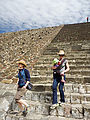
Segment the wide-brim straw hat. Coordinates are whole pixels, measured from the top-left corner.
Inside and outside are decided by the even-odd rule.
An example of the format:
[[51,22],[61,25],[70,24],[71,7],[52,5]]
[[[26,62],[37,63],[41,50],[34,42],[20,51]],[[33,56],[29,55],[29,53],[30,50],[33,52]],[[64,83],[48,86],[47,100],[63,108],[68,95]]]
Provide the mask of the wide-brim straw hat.
[[17,61],[18,64],[23,64],[26,68],[27,65],[25,61],[23,60]]
[[65,54],[64,50],[60,50],[58,54],[59,55],[65,55]]

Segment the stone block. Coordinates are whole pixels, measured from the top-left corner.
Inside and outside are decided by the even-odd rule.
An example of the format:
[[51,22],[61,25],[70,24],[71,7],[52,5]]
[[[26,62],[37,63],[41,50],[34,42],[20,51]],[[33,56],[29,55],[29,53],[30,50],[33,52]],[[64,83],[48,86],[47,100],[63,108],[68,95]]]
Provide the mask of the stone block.
[[78,93],[79,91],[79,84],[73,84],[72,88],[73,86],[73,91],[74,93]]
[[9,84],[13,83],[13,80],[11,79],[7,80],[9,79],[5,79],[0,82],[3,83]]
[[80,104],[81,102],[81,95],[77,93],[72,94],[74,93],[71,93],[71,103],[74,104]]
[[45,91],[45,86],[44,85],[36,84],[38,85],[33,85],[35,86],[31,89],[34,91],[38,91],[36,92],[42,91],[40,92]]
[[86,85],[86,89],[87,93],[90,93],[90,85]]
[[32,91],[31,93],[31,91],[27,91],[25,97],[23,97],[27,100],[31,100]]
[[88,102],[86,100],[86,94],[82,94],[80,95],[81,97],[81,104]]
[[64,114],[64,107],[63,106],[59,106],[55,109],[57,109],[57,114],[58,116],[62,116],[63,118]]
[[90,119],[90,104],[83,104],[84,113],[84,117]]
[[0,101],[0,111],[7,111],[9,108],[9,104],[10,106],[9,100],[8,102],[6,98],[1,98]]
[[70,104],[66,104],[62,106],[64,109],[64,117],[71,117],[71,109],[72,111],[71,106]]
[[9,116],[6,116],[6,119],[4,120],[11,120],[13,119]]
[[49,107],[47,105],[39,104],[40,105],[36,105],[35,108],[35,112],[39,114],[41,114],[48,115],[49,113]]
[[85,95],[86,101],[90,103],[90,94],[87,94]]
[[81,101],[82,104],[86,103],[90,103],[90,94],[84,94],[82,98],[83,98]]
[[29,113],[35,113],[35,105],[31,104],[30,105]]
[[86,93],[86,89],[84,85],[79,85],[79,93],[81,94],[85,94]]
[[54,109],[50,109],[50,115],[53,116],[57,116],[57,112],[56,108]]
[[74,105],[72,105],[72,117],[78,119],[84,118],[83,117],[83,110],[81,105],[80,104],[76,105],[78,104]]
[[34,101],[39,101],[39,97],[40,99],[39,95],[40,97],[39,93],[32,93],[31,96],[31,100]]
[[40,102],[43,102],[44,103],[46,99],[45,98],[45,94],[44,93],[40,93]]
[[73,84],[65,84],[64,88],[66,93],[72,93],[73,92],[72,85]]
[[64,93],[65,97],[65,101],[66,103],[70,103],[71,102],[70,99],[70,94],[68,93]]
[[45,96],[45,102],[47,103],[51,103],[52,101],[52,94],[51,93],[47,93]]

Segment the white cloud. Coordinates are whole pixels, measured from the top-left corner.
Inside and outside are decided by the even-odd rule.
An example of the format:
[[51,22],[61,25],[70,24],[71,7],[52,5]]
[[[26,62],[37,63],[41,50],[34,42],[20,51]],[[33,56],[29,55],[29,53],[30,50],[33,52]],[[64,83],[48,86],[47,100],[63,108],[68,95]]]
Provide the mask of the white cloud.
[[90,18],[90,0],[44,0],[46,1],[42,0],[1,0],[0,3],[0,31],[2,30],[7,32],[8,31],[15,31],[18,27],[18,30],[28,29],[35,28],[35,27],[39,28],[43,26],[45,27],[48,26],[53,26],[63,24],[68,24],[84,22],[86,21],[86,17],[89,16]]

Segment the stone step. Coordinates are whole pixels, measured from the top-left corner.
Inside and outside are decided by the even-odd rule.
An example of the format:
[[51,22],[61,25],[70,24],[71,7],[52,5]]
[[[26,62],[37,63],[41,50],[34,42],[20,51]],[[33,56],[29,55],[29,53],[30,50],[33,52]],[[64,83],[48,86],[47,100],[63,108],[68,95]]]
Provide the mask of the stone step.
[[[52,73],[54,71],[51,69],[52,65],[38,65],[36,66],[32,69],[33,74],[34,73],[43,73],[41,72],[46,73]],[[80,72],[90,72],[90,66],[73,66],[75,65],[71,66],[70,64],[70,68],[69,72],[66,73],[68,73],[72,72],[72,73],[76,71],[76,74],[78,70],[78,74]]]
[[[73,56],[71,57],[82,56],[89,56],[90,54],[89,49],[86,53],[82,54],[83,53],[77,54],[69,54],[71,53],[65,55],[69,56],[67,57]],[[55,51],[50,51],[48,50],[44,52],[43,55],[54,55],[58,53],[59,51],[58,49],[55,53]],[[64,49],[63,47],[62,49]],[[80,50],[79,49],[79,51],[80,51]]]
[[[73,105],[65,104],[63,105],[60,106],[62,107],[59,106],[54,109],[51,109],[50,111],[50,115],[59,116],[64,116],[69,118],[70,117],[78,119],[89,120],[90,116],[90,104],[85,104],[85,106],[78,104],[75,105],[71,104]],[[86,108],[87,106],[87,110]]]
[[[47,63],[43,64],[38,64],[37,62],[36,66],[35,64],[33,69],[40,70],[38,69],[42,70],[43,69],[44,70],[45,69],[46,71],[46,67],[48,69],[52,69],[50,68],[54,65],[51,63],[52,64]],[[69,61],[69,65],[71,68],[76,67],[74,68],[79,67],[81,68],[84,67],[88,68],[86,67],[90,68],[89,62],[88,64],[87,62],[82,64],[80,61],[80,63],[76,62],[78,63],[72,63],[72,65]]]
[[[79,75],[75,76],[76,75],[74,75],[66,77],[66,82],[69,83],[90,83],[90,76],[83,76],[83,77]],[[49,75],[45,76],[46,75],[42,76],[31,76],[31,82],[34,83],[51,83],[53,80],[53,76],[47,76]]]
[[[53,70],[50,70],[52,69],[47,67],[46,69],[46,67],[44,68],[40,67],[42,68],[35,67],[34,69],[33,67],[32,73],[38,73],[36,74],[41,73],[46,73],[51,72],[52,75]],[[90,70],[90,66],[70,66],[70,71],[78,70],[81,71],[89,71]],[[68,74],[68,73],[67,72],[67,74]]]
[[[73,57],[75,56],[67,56],[68,61],[69,60],[71,60],[74,61],[72,60],[78,61],[76,60],[81,60],[85,61],[86,60],[90,60],[90,55],[86,56],[79,56],[81,57],[77,56]],[[58,55],[44,55],[40,57],[39,60],[43,61],[47,60],[45,61],[49,60],[47,61],[51,61],[55,58],[58,58]]]
[[[70,43],[61,44],[61,43],[60,44],[51,44],[49,46],[47,46],[47,48],[45,49],[46,52],[47,50],[50,51],[53,50],[54,52],[57,52],[59,49],[64,49],[66,51],[66,53],[69,53],[70,54],[70,53],[76,53],[76,52],[79,53],[79,52],[82,52],[83,53],[85,52],[87,53],[87,50],[89,52],[90,51],[90,44],[87,43],[84,43],[82,42],[82,43],[77,43],[74,45],[74,43],[72,43],[70,44]],[[69,50],[67,51],[67,49]],[[79,44],[81,44],[79,45]],[[84,44],[85,44],[85,45]],[[77,46],[78,46],[78,47]],[[76,47],[77,47],[77,48]],[[76,48],[76,49],[75,48]],[[79,49],[78,49],[79,48]]]
[[[73,78],[73,76],[72,75],[80,77],[79,76],[85,77],[83,76],[89,76],[90,78],[90,71],[78,71],[74,70],[76,71],[71,71],[67,73],[66,74],[66,79],[69,79],[70,77]],[[38,72],[34,71],[36,72],[32,71],[34,72],[30,75],[35,76],[52,76],[53,72],[49,71],[45,72],[43,71],[41,72],[42,71]]]
[[[57,114],[55,111],[57,110],[55,109],[59,109],[58,116],[67,117],[74,117],[75,119],[74,113],[75,115],[75,113],[79,116],[75,118],[77,118],[87,117],[86,116],[89,109],[90,111],[90,94],[84,94],[72,93],[70,94],[66,93],[65,95],[66,99],[66,103],[64,104],[62,104],[54,109],[55,110],[50,109],[51,104],[52,106],[51,100],[52,102],[52,93],[50,92],[41,92],[27,91],[27,93],[24,99],[26,98],[27,102],[28,103],[30,107],[28,115],[29,115],[29,113],[31,114],[36,113],[34,114],[47,115],[56,116]],[[15,103],[10,107],[9,111],[12,110],[14,110],[12,108],[14,108],[15,111],[16,110],[18,110],[18,108]],[[68,108],[69,112],[68,114],[65,114],[66,108]],[[86,107],[86,102],[88,105],[88,107]],[[58,96],[59,98],[59,94],[58,92]],[[76,111],[77,109],[77,113]]]
[[[34,113],[32,114],[33,113],[29,113],[29,115],[25,116],[27,117],[13,115],[9,114],[6,116],[4,120],[83,120],[83,119],[81,119],[69,118],[57,116],[51,115],[53,116],[47,115],[49,116],[45,115],[42,115]],[[90,119],[86,119],[88,120]],[[87,120],[85,119],[84,120]]]
[[[90,94],[88,94],[84,93],[85,92],[83,88],[82,87],[82,91],[79,92],[83,92],[83,93],[66,93],[65,91],[64,95],[65,93],[65,102],[71,104],[79,104],[90,103]],[[43,104],[44,103],[52,104],[52,92],[47,92],[43,91],[45,92],[41,92],[37,91],[39,92],[33,91],[31,92],[27,92],[26,97],[25,95],[26,101],[27,99],[30,104],[29,100],[30,101],[37,101]],[[60,100],[60,95],[59,91],[57,95],[58,101],[59,103]]]
[[[83,60],[82,59],[76,60],[78,59],[74,60],[75,59],[71,60],[68,60],[69,64],[73,64],[73,63],[77,64],[81,63],[82,65],[86,63],[89,63],[90,61],[89,59]],[[52,60],[48,59],[49,60],[45,59],[44,60],[40,60],[35,64],[52,64],[53,58]]]
[[[43,115],[43,116],[45,115],[50,116],[48,115],[53,116],[65,117],[69,119],[70,118],[83,119],[88,117],[89,119],[90,115],[90,104],[82,104],[84,105],[80,104],[74,104],[70,105],[72,104],[68,104],[64,103],[66,104],[61,104],[61,105],[56,107],[53,109],[51,109],[51,105],[49,104],[50,105],[46,104],[42,104],[38,102],[34,102],[30,101],[29,105],[30,105],[29,111],[26,117],[26,118],[34,114],[36,114],[36,116],[39,115]],[[16,116],[15,114],[13,115],[9,113],[6,117],[6,119],[4,120],[8,120],[7,117],[8,115],[10,120],[10,115],[13,119],[13,117],[17,118],[24,117],[22,116]]]
[[[90,94],[90,83],[88,84],[83,84],[79,83],[81,84],[78,84],[74,83],[76,84],[72,83],[65,83],[64,88],[64,92],[67,93],[81,93],[82,90],[84,92],[82,93]],[[44,91],[48,92],[51,92],[52,90],[52,83],[48,83],[46,84],[44,83],[36,84],[34,82],[33,86],[32,91],[29,91],[30,93],[34,91],[35,93],[35,91],[40,92],[46,92]],[[5,96],[6,95],[5,91],[8,91],[10,96],[10,92],[13,93],[15,93],[17,88],[17,84],[8,84],[0,83],[0,88],[2,91],[0,94],[0,96]]]
[[[81,47],[78,51],[78,48],[74,50],[72,49],[76,47],[77,46],[74,46],[70,45],[66,46],[67,45],[63,46],[62,45],[58,47],[58,45],[54,46],[56,47],[49,45],[51,46],[48,46],[45,50],[43,54],[46,53],[51,52],[52,54],[52,52],[56,53],[59,52],[59,49],[63,49],[67,52],[64,52],[69,55],[70,54],[80,54],[78,55],[83,54],[90,54],[90,47],[89,46],[86,48],[82,48],[82,44],[80,47]],[[68,52],[67,50],[68,48]]]
[[[65,83],[64,88],[64,92],[68,93],[83,93],[90,94],[90,84],[75,84]],[[48,83],[50,84],[33,84],[33,88],[32,91],[44,92],[47,91],[49,92],[52,91],[52,84]],[[83,92],[81,92],[81,91],[82,91]]]
[[[48,49],[53,49],[51,48],[55,49],[62,48],[66,49],[69,48],[68,51],[72,50],[71,49],[74,45],[74,44],[80,47],[82,48],[80,49],[83,49],[81,52],[85,51],[90,50],[90,44],[87,40],[87,42],[83,42],[83,41],[80,43],[81,42],[73,43],[73,40],[72,42],[68,43],[70,42],[62,42],[64,43],[60,42],[59,44],[55,43],[51,43],[48,47],[47,45],[46,51]],[[76,52],[77,50],[76,51],[72,51],[72,52]],[[76,46],[75,45],[75,47],[76,47]]]

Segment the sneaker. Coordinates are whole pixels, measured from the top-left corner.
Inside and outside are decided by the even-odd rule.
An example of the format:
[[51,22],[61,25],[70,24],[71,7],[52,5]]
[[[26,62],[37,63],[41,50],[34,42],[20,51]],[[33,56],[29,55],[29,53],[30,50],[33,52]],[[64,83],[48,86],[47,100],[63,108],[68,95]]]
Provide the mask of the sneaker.
[[18,116],[22,116],[24,114],[22,113],[24,112],[20,111],[15,115]]
[[26,109],[27,114],[29,111],[29,105]]
[[23,116],[25,117],[29,111],[29,106],[27,107],[26,108],[23,112]]
[[65,105],[65,102],[61,102],[61,105]]
[[24,113],[22,114],[25,118],[27,114],[27,112],[25,110],[21,113]]
[[53,109],[59,106],[59,104],[54,104],[49,108]]

